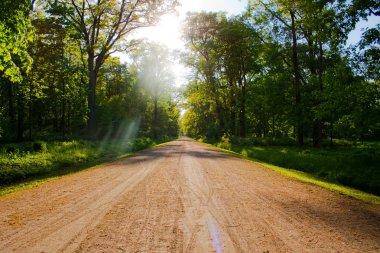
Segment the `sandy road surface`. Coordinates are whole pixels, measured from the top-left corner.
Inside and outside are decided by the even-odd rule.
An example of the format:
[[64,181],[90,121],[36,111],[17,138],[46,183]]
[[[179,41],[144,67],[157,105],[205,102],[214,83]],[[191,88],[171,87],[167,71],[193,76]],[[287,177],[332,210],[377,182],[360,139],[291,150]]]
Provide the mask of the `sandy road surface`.
[[35,188],[0,198],[0,252],[259,252],[380,252],[380,206],[371,205],[307,184],[283,177],[270,170],[261,167],[251,162],[232,157],[187,139],[180,139],[164,146],[143,152],[131,157],[91,170],[64,177]]

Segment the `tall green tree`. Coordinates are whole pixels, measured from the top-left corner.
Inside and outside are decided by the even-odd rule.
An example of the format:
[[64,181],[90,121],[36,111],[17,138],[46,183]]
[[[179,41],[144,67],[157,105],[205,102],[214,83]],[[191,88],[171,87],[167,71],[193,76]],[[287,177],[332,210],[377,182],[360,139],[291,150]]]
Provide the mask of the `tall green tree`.
[[[277,41],[284,49],[283,62],[287,64],[293,73],[294,85],[294,121],[299,145],[303,144],[303,136],[312,132],[313,144],[317,147],[321,145],[325,123],[325,119],[321,118],[320,108],[323,103],[325,82],[324,84],[324,74],[327,68],[335,66],[328,64],[334,62],[329,60],[329,58],[340,52],[349,32],[352,28],[352,24],[345,12],[347,7],[345,2],[332,0],[328,1],[307,1],[303,0],[287,1],[280,0],[264,1],[259,0],[255,1],[251,1],[251,16],[264,32],[272,40]],[[267,25],[266,29],[263,25]]]
[[[246,115],[247,93],[248,85],[252,83],[253,78],[260,73],[260,58],[261,44],[259,40],[259,37],[254,29],[246,24],[242,18],[231,18],[222,23],[222,28],[218,34],[218,44],[220,48],[218,51],[222,60],[222,77],[227,81],[230,91],[229,90],[231,117],[230,116],[231,134],[234,135],[238,135],[241,137],[245,137],[247,132],[246,125],[247,118]],[[236,119],[238,114],[239,120],[238,125]]]
[[[80,48],[73,38],[76,35],[70,27],[66,27],[53,18],[44,16],[40,11],[33,20],[33,24],[36,32],[36,38],[30,50],[30,54],[34,60],[28,80],[29,85],[28,102],[29,134],[31,138],[33,125],[39,124],[34,128],[43,129],[49,124],[44,122],[53,122],[53,132],[60,133],[63,138],[72,131],[73,121],[82,121],[86,117],[82,113],[87,111],[83,105],[77,107],[74,112],[75,104],[85,101],[83,96],[85,91],[82,78],[85,73],[85,69],[82,63]],[[83,128],[83,125],[75,127]]]
[[162,124],[160,124],[159,104],[161,102],[170,100],[172,94],[174,82],[174,77],[171,68],[172,64],[169,58],[169,50],[162,45],[150,43],[146,43],[140,50],[139,69],[139,82],[151,98],[153,103],[153,110],[151,126],[152,126],[152,134],[156,139],[160,134],[160,130],[162,130]]
[[206,85],[213,105],[214,103],[216,116],[214,124],[217,130],[214,134],[220,135],[229,130],[226,120],[225,109],[226,92],[221,89],[224,85],[220,77],[221,73],[221,60],[218,49],[220,49],[218,43],[218,34],[220,31],[222,20],[226,19],[225,15],[221,13],[204,13],[195,13],[189,14],[185,22],[184,29],[184,37],[187,45],[188,51],[186,54],[186,63],[192,67],[200,84]]
[[27,89],[25,81],[25,77],[31,69],[32,59],[28,52],[28,46],[33,39],[33,29],[31,23],[30,14],[32,10],[32,3],[27,0],[19,0],[15,1],[5,0],[0,2],[0,81],[2,84],[3,92],[8,98],[7,112],[8,116],[8,121],[5,125],[7,133],[11,132],[13,133],[7,134],[13,138],[14,129],[17,129],[17,139],[21,140],[23,138],[24,120],[24,115],[25,93]]
[[[185,115],[185,118],[193,118],[198,117],[209,118],[214,117],[215,120],[210,122],[213,133],[206,133],[213,138],[217,138],[226,133],[233,135],[245,136],[247,132],[247,115],[246,111],[247,101],[247,90],[253,79],[260,71],[260,42],[255,30],[247,24],[243,18],[237,17],[228,19],[223,13],[194,13],[188,15],[184,32],[188,50],[185,57],[185,61],[194,71],[196,75],[196,81],[189,86],[189,90],[185,94],[187,104],[191,110]],[[208,93],[202,98],[206,100],[203,104],[194,96],[200,96],[198,90]],[[205,106],[211,108],[204,113],[198,108],[205,108]],[[203,127],[195,133],[201,134],[207,129]]]
[[270,29],[274,29],[271,31],[267,31],[266,34],[274,36],[280,31],[280,35],[276,41],[285,42],[285,45],[290,49],[289,52],[290,58],[286,55],[282,56],[285,63],[289,65],[293,74],[294,90],[294,117],[296,133],[298,144],[302,146],[304,142],[304,124],[303,122],[304,112],[302,104],[302,95],[301,88],[302,82],[305,82],[302,76],[300,62],[299,42],[300,38],[299,31],[299,23],[297,19],[297,6],[295,1],[264,1],[259,0],[255,1],[252,1],[250,8],[253,13],[252,15],[256,18],[256,22],[261,22],[266,25]]

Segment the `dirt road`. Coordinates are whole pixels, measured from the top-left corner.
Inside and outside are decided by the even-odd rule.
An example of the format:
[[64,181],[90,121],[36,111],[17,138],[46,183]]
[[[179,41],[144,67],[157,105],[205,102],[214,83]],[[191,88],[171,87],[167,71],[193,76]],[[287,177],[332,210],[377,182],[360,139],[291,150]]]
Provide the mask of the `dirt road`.
[[225,252],[380,252],[380,206],[371,205],[307,184],[283,177],[270,170],[261,167],[251,162],[232,157],[187,139],[180,139],[161,147],[152,149],[113,163],[46,183],[38,187],[0,198],[0,252]]

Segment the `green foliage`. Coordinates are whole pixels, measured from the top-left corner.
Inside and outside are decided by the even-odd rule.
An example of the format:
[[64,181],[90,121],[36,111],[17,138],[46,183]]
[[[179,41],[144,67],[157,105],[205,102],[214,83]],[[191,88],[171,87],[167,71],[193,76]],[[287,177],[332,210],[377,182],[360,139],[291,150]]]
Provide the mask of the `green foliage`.
[[185,133],[195,136],[204,135],[210,138],[219,138],[225,133],[244,136],[247,132],[246,125],[247,91],[252,84],[254,77],[261,69],[259,52],[261,47],[256,31],[247,24],[247,20],[240,17],[228,18],[222,13],[193,13],[188,15],[184,31],[188,50],[184,57],[185,63],[195,70],[196,76],[189,84],[184,94],[186,102],[185,106],[187,110],[184,116],[182,126]]
[[225,134],[224,134],[221,139],[220,142],[217,143],[217,145],[219,148],[228,149],[226,150],[231,150],[231,144],[229,135]]
[[22,80],[25,73],[29,72],[32,60],[27,51],[28,45],[33,39],[33,29],[30,22],[29,13],[31,9],[30,1],[26,0],[13,1],[11,0],[4,0],[0,2],[0,73],[2,77],[14,83],[20,83]]
[[204,83],[194,82],[188,85],[187,90],[185,94],[186,101],[186,105],[187,110],[183,116],[182,121],[182,130],[186,135],[198,137],[198,136],[203,135],[207,136],[207,138],[214,138],[219,136],[220,121],[216,112],[215,113],[216,106],[215,102],[207,91]]
[[[87,90],[85,86],[87,82],[86,71],[83,67],[82,57],[79,46],[73,40],[73,31],[48,18],[39,16],[32,21],[36,29],[37,37],[31,55],[34,60],[32,71],[33,75],[28,76],[29,84],[17,87],[5,86],[0,91],[6,99],[1,101],[0,107],[6,116],[0,120],[0,127],[6,131],[1,140],[10,141],[14,140],[16,135],[22,139],[27,134],[30,139],[53,140],[71,138],[82,138],[87,136],[86,128],[87,112]],[[135,65],[121,64],[119,58],[109,57],[101,68],[96,91],[97,95],[96,108],[98,118],[96,126],[97,137],[101,139],[110,138],[131,138],[138,136],[149,136],[157,138],[164,136],[177,136],[179,112],[177,104],[174,100],[174,91],[169,82],[155,86],[152,82],[149,87],[140,84],[138,78],[141,74],[141,70]],[[157,121],[153,122],[153,105],[152,87],[156,87],[159,92],[159,100],[157,104]],[[158,130],[153,135],[153,126]],[[23,127],[19,136],[19,126]],[[167,78],[160,80],[164,83]],[[163,66],[168,63],[162,61]]]
[[368,79],[378,81],[380,80],[380,23],[375,27],[367,30],[363,33],[361,41],[360,40],[358,49],[361,49],[361,52],[357,52],[359,59],[364,66],[362,66],[363,75]]
[[97,80],[99,76],[99,72],[105,62],[113,52],[122,51],[128,51],[137,44],[135,40],[126,38],[131,32],[139,28],[155,24],[160,16],[174,10],[179,3],[175,0],[139,1],[132,2],[112,0],[106,1],[79,1],[57,0],[49,1],[48,11],[55,20],[63,26],[67,26],[73,28],[76,37],[80,42],[78,43],[82,56],[83,64],[87,71],[88,77],[88,115],[87,123],[88,137],[93,140],[97,137],[96,130],[96,97]]
[[352,19],[353,24],[354,24],[360,20],[360,18],[362,18],[366,19],[368,16],[373,15],[380,16],[380,4],[378,1],[374,0],[352,0],[354,1],[350,1],[350,4],[348,8],[348,13]]
[[362,1],[345,2],[339,1],[276,1],[250,1],[247,12],[241,17],[227,17],[222,13],[192,13],[188,15],[184,30],[187,48],[184,60],[194,71],[195,75],[184,90],[184,107],[186,111],[182,118],[181,127],[185,134],[197,138],[203,136],[209,139],[218,140],[227,132],[231,138],[250,136],[253,142],[261,138],[260,145],[275,139],[296,138],[300,147],[311,139],[315,147],[321,147],[326,141],[338,138],[362,142],[380,139],[380,126],[378,66],[379,26],[366,30],[350,59],[343,47],[348,34],[353,28],[356,22],[351,15],[365,18],[370,12],[376,15],[379,6],[372,0],[367,5]]
[[144,118],[145,129],[153,138],[157,138],[160,136],[178,136],[179,128],[178,124],[179,116],[179,112],[177,104],[174,100],[175,94],[175,90],[173,86],[174,82],[174,78],[172,70],[173,63],[169,56],[169,49],[162,45],[150,43],[145,43],[140,46],[136,55],[137,66],[139,73],[137,82],[138,88],[143,90],[146,101],[144,108],[146,108]]
[[233,143],[244,146],[296,146],[297,144],[296,140],[293,138],[285,136],[276,138],[274,137],[257,137],[253,136],[251,137],[244,138],[236,137],[232,138],[232,143]]

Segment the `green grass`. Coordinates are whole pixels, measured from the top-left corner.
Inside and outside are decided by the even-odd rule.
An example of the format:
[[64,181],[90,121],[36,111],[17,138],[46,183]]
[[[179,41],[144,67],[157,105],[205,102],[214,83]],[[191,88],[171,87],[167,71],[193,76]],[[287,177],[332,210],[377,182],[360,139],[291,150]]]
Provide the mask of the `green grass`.
[[33,187],[47,181],[53,180],[61,176],[93,167],[99,164],[123,157],[135,152],[169,140],[170,139],[163,139],[158,141],[154,141],[149,138],[139,138],[132,141],[125,142],[115,141],[106,141],[102,142],[98,141],[91,142],[74,140],[74,141],[42,143],[43,149],[40,144],[30,143],[13,143],[2,146],[0,150],[0,196],[23,189]]
[[213,144],[225,151],[227,150],[241,157],[253,160],[266,167],[274,170],[286,176],[310,183],[359,199],[372,203],[380,204],[380,197],[375,195],[380,195],[380,152],[379,145],[373,143],[370,145],[339,147],[333,148],[317,149],[311,148],[301,149],[296,147],[276,146],[240,146],[224,140]]
[[302,172],[297,170],[287,169],[269,164],[255,161],[256,163],[273,170],[285,176],[296,179],[300,181],[313,184],[330,190],[336,192],[358,199],[368,203],[376,204],[380,204],[380,197],[375,195],[345,186],[325,181],[309,173]]

